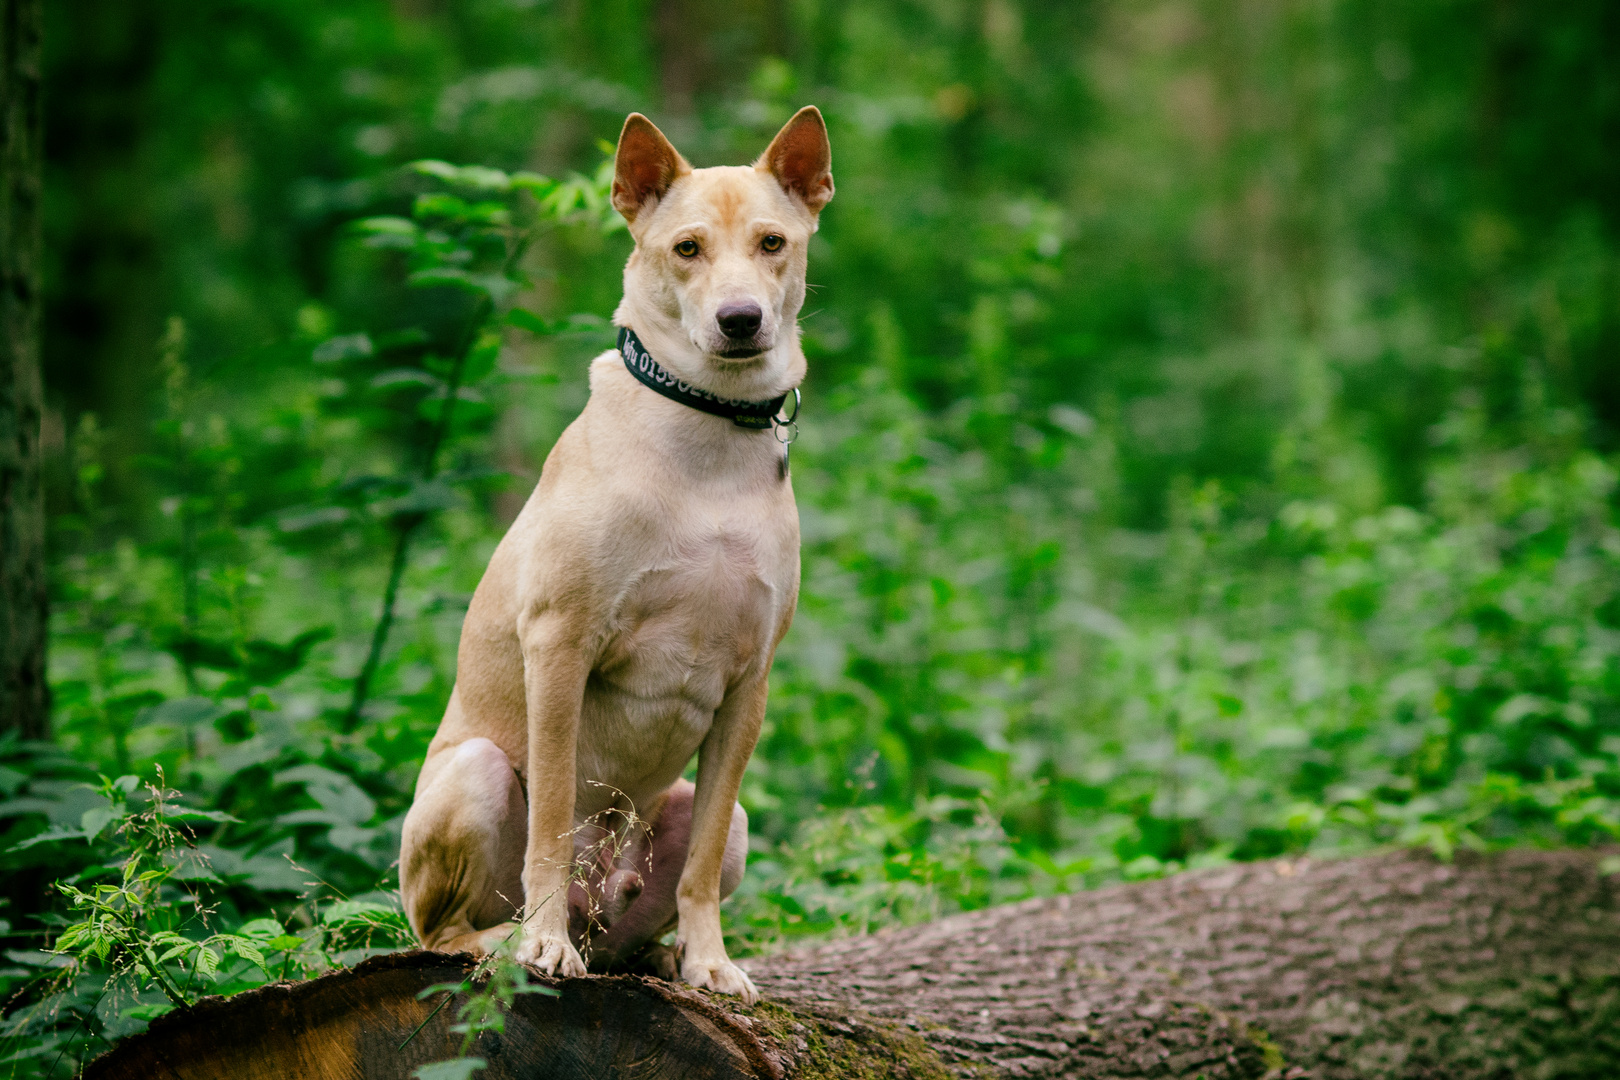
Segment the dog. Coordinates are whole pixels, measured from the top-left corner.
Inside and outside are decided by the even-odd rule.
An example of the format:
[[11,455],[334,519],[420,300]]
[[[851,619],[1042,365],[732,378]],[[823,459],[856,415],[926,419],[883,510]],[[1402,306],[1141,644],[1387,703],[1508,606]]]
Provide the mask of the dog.
[[[400,889],[412,928],[427,949],[489,953],[521,931],[514,957],[550,975],[577,976],[644,958],[693,985],[757,1001],[753,982],[726,954],[718,903],[739,884],[747,854],[747,818],[736,797],[763,721],[772,658],[795,613],[799,579],[799,524],[787,462],[788,428],[806,368],[796,320],[805,299],[808,243],[834,190],[826,125],[817,108],[793,115],[754,165],[693,169],[646,116],[630,114],[618,139],[611,199],[635,239],[616,313],[621,346],[592,360],[588,404],[551,450],[533,494],[496,550],[465,615],[459,647],[457,681],[418,780],[401,838]],[[676,945],[658,958],[659,941],[673,928]],[[696,785],[681,778],[695,752]]]

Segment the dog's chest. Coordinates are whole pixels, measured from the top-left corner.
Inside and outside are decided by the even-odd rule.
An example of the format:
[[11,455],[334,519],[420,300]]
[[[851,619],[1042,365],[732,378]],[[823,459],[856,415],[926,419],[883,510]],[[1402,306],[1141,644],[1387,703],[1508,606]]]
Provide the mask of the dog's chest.
[[792,601],[795,566],[774,566],[747,534],[717,529],[687,542],[633,576],[625,588],[609,626],[609,639],[588,681],[577,744],[581,803],[589,810],[611,790],[623,793],[639,806],[674,781],[706,736],[729,687],[751,673],[763,674],[785,604]]
[[635,575],[624,590],[609,627],[609,637],[592,679],[624,695],[649,703],[683,704],[710,712],[719,706],[727,685],[763,660],[771,645],[783,592],[785,568],[771,566],[757,539],[745,532],[714,527],[681,543]]

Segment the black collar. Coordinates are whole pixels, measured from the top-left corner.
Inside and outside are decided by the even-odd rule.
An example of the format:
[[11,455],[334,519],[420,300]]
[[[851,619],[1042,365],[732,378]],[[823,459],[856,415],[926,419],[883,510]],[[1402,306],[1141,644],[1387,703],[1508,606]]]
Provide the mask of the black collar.
[[677,378],[657,363],[636,334],[629,327],[620,327],[618,337],[618,347],[626,367],[641,383],[667,398],[706,413],[730,419],[737,426],[753,429],[764,429],[780,423],[786,426],[792,418],[779,422],[778,416],[789,395],[785,394],[767,401],[754,402],[724,398],[688,384]]

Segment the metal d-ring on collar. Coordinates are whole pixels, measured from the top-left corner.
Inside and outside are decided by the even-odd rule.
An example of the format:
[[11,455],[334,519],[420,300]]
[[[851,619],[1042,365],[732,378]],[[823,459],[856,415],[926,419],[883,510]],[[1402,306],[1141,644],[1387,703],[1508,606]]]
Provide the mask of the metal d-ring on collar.
[[779,442],[788,447],[798,439],[799,431],[796,421],[801,405],[800,390],[796,387],[791,391],[794,407],[792,414],[785,418],[780,417],[780,411],[772,417],[773,433]]

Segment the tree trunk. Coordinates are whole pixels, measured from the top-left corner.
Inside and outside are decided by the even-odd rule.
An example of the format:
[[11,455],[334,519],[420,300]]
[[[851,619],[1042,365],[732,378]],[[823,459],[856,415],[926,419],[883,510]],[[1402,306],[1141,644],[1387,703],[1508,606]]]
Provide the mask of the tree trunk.
[[[673,1078],[950,1077],[1418,1078],[1609,1077],[1620,1075],[1620,876],[1602,876],[1595,853],[1522,851],[1443,864],[1412,851],[1344,861],[1250,864],[969,913],[921,927],[829,943],[749,964],[766,1000],[752,1009],[727,998],[633,976],[560,981],[558,998],[519,996],[503,1036],[484,1035],[474,1052],[490,1063],[479,1079],[603,1077]],[[90,1066],[86,1080],[144,1077],[406,1077],[421,1063],[454,1056],[453,1010],[414,996],[435,983],[459,981],[471,967],[470,958],[406,952],[306,983],[271,987],[170,1015]],[[420,1034],[401,1051],[406,1034],[426,1020]]]
[[41,482],[40,439],[43,402],[40,366],[40,264],[42,129],[41,77],[41,0],[0,0],[0,359],[0,734],[13,731],[30,740],[44,737],[47,731],[47,690],[45,678],[46,587],[44,555],[44,513]]

